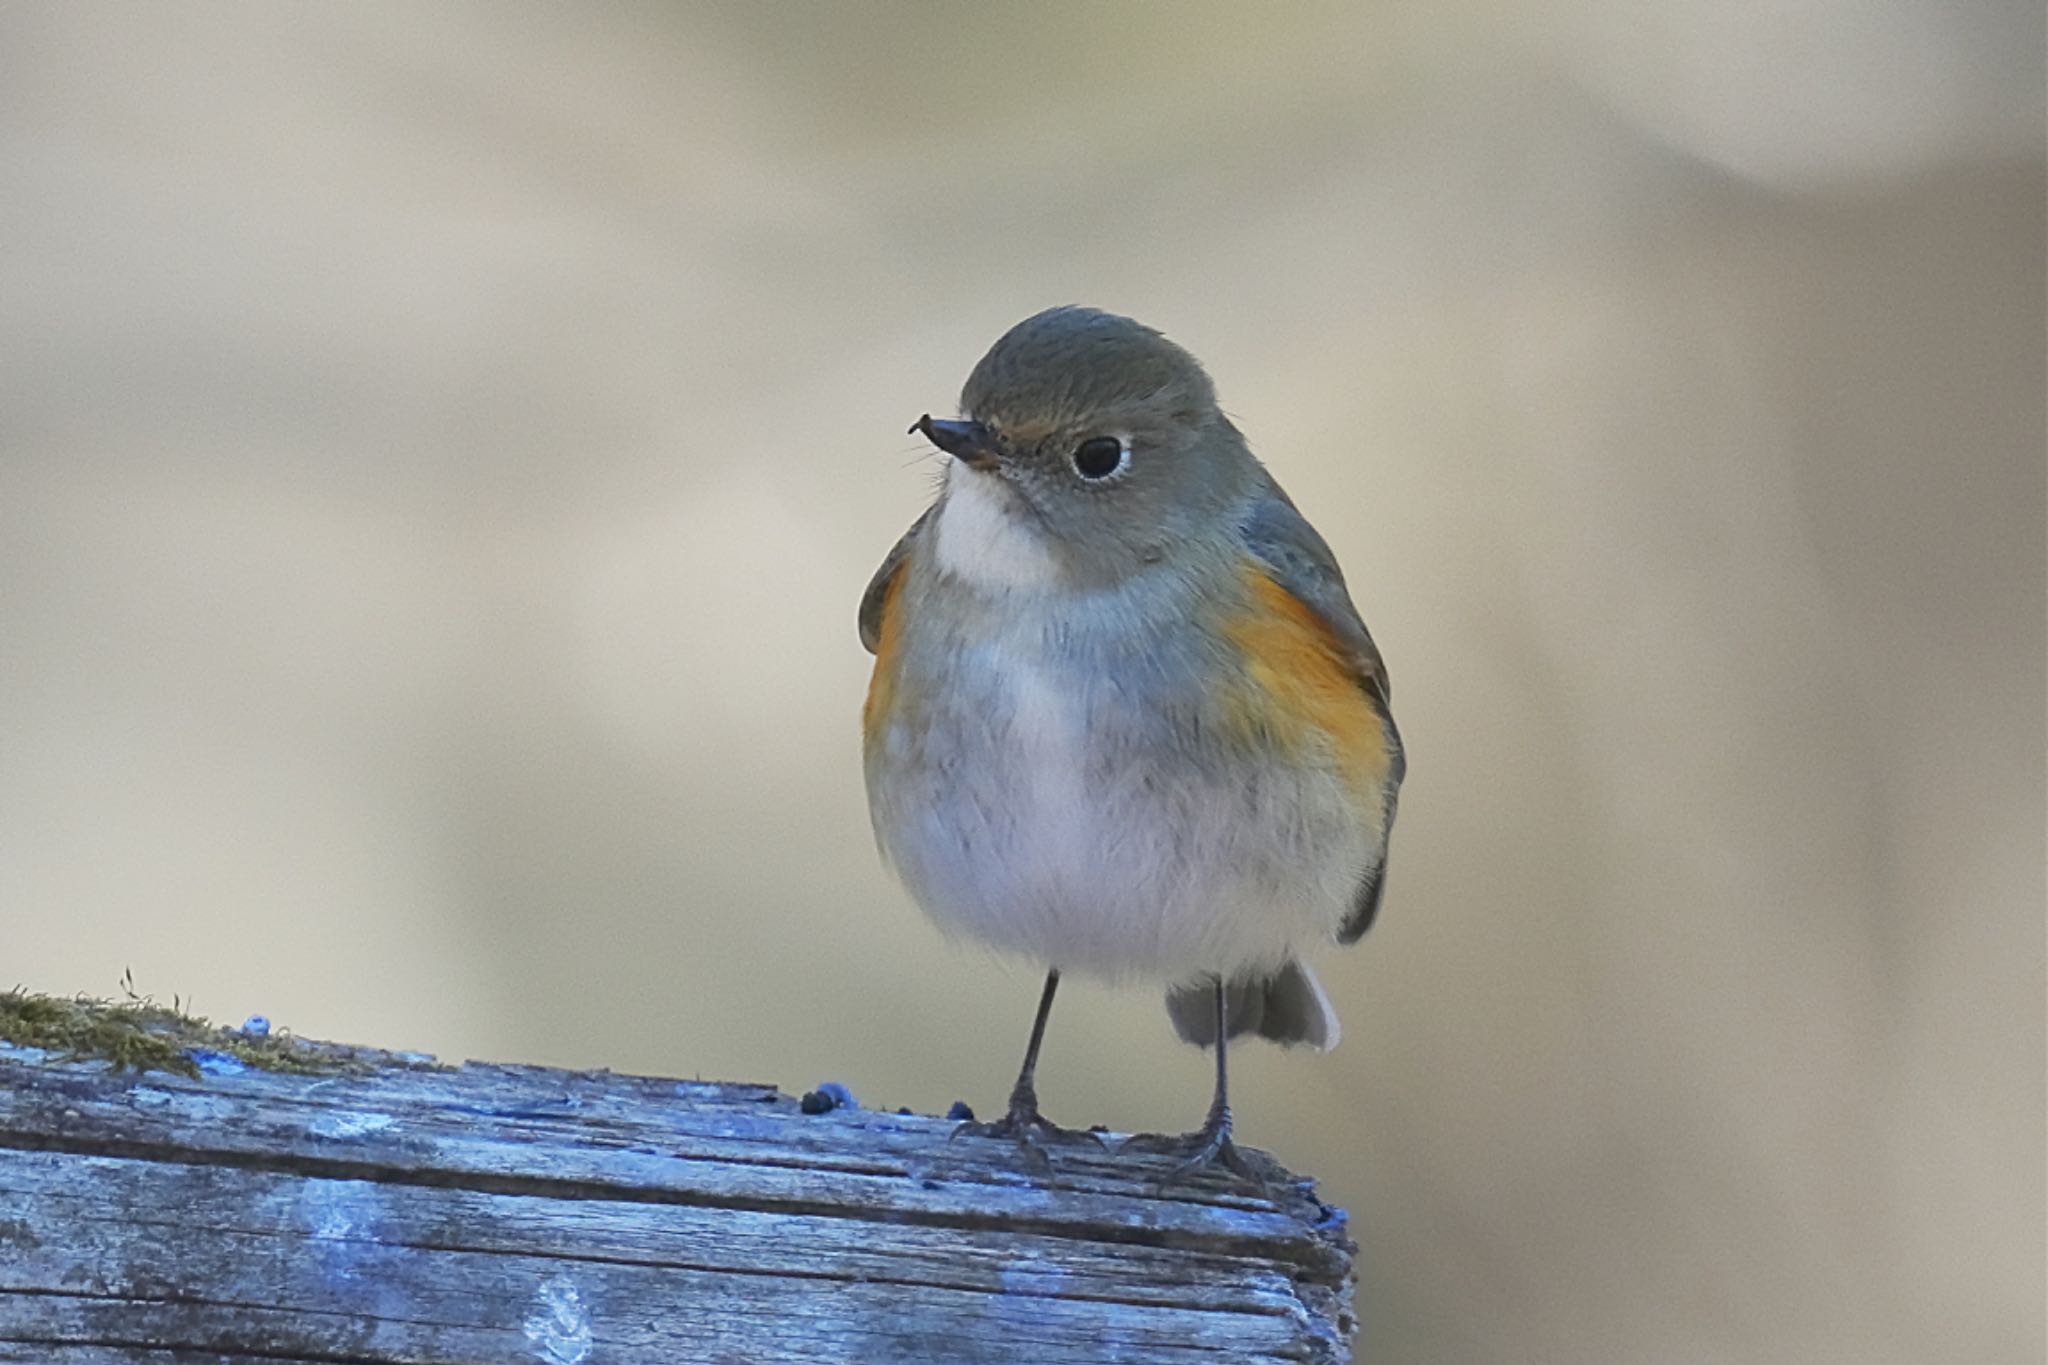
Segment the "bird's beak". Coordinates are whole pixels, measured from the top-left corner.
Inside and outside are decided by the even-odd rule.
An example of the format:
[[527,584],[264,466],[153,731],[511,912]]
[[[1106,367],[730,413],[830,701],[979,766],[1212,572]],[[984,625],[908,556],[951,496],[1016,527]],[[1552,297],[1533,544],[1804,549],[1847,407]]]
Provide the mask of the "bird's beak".
[[922,434],[937,448],[977,471],[992,469],[997,462],[998,448],[994,433],[979,422],[936,419],[926,414],[909,428],[910,434]]

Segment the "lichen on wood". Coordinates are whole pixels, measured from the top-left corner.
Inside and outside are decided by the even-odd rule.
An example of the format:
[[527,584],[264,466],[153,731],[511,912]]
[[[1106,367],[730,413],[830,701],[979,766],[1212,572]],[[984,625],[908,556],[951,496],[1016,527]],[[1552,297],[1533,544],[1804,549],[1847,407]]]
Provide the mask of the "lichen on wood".
[[0,1044],[51,1054],[62,1060],[100,1062],[118,1071],[164,1071],[195,1078],[217,1058],[264,1071],[305,1074],[340,1072],[365,1066],[359,1050],[304,1041],[287,1032],[218,1026],[186,1010],[176,997],[169,1007],[135,991],[131,976],[124,974],[121,1001],[84,996],[61,998],[16,989],[0,994]]

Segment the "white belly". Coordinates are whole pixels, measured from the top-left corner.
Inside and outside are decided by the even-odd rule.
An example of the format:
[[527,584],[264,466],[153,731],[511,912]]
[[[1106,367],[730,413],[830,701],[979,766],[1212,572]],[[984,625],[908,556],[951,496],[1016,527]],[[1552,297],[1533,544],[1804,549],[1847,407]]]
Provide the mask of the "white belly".
[[884,851],[921,904],[945,927],[1073,972],[1176,981],[1278,965],[1333,935],[1347,914],[1376,849],[1334,775],[1265,761],[1206,767],[1155,734],[1118,733],[1116,706],[1091,707],[1087,694],[1040,664],[1013,664],[962,705],[936,708],[919,735],[884,732],[873,773],[875,826]]

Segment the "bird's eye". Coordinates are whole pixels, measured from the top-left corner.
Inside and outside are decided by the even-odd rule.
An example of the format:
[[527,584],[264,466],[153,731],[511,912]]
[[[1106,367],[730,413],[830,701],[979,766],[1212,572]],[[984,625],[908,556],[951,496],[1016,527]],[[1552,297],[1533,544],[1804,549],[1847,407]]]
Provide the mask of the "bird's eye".
[[1119,472],[1128,465],[1130,457],[1129,445],[1124,441],[1114,436],[1098,436],[1082,441],[1073,452],[1072,461],[1075,470],[1082,478],[1092,481],[1103,480]]

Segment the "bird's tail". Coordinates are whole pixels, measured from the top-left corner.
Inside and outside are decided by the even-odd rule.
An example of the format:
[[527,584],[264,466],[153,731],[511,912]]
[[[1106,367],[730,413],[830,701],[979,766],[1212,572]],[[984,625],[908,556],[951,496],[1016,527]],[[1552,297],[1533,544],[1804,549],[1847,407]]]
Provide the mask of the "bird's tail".
[[[1226,984],[1227,1026],[1231,1039],[1250,1032],[1284,1045],[1303,1043],[1320,1052],[1335,1047],[1342,1031],[1331,1002],[1310,970],[1298,961],[1290,960],[1272,975],[1239,977]],[[1170,989],[1166,998],[1167,1010],[1179,1037],[1204,1048],[1215,1043],[1214,981],[1207,980]]]

